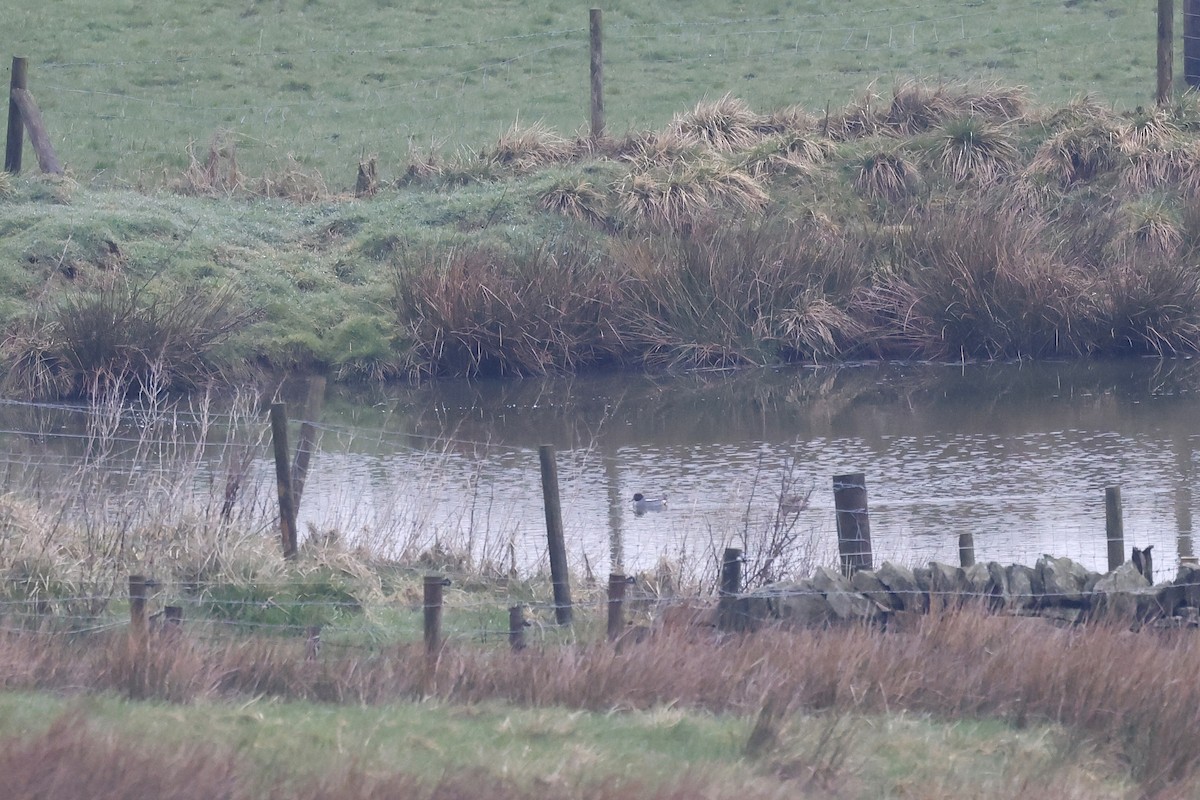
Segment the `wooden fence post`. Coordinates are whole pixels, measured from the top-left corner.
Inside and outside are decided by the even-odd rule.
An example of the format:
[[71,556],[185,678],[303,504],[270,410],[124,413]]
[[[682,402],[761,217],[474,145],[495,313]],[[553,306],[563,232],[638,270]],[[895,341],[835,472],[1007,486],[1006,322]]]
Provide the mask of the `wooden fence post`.
[[604,136],[605,128],[605,119],[603,89],[602,21],[602,9],[592,8],[589,13],[590,51],[591,122],[591,139],[598,140]]
[[624,628],[623,605],[627,587],[629,582],[624,574],[614,574],[609,575],[608,594],[607,637],[611,641],[616,639],[622,632]]
[[1113,572],[1125,562],[1124,550],[1123,517],[1121,491],[1120,486],[1110,486],[1105,489],[1106,530],[1108,571]]
[[509,612],[509,640],[510,646],[513,651],[520,651],[526,647],[525,634],[525,629],[528,625],[524,618],[524,607],[521,605],[515,605],[510,607]]
[[960,566],[964,568],[972,566],[975,564],[973,533],[963,533],[959,535],[959,554]]
[[723,556],[718,608],[718,629],[725,631],[741,630],[743,626],[740,611],[739,595],[741,591],[743,552],[736,548],[725,548]]
[[441,625],[443,602],[443,587],[450,585],[450,580],[439,575],[427,575],[424,579],[424,639],[427,656],[436,656],[441,646]]
[[554,447],[550,445],[543,445],[538,448],[547,528],[549,556],[555,606],[556,621],[560,625],[569,625],[572,620],[572,605],[570,589]]
[[129,575],[128,582],[130,621],[128,687],[129,698],[136,700],[142,699],[146,693],[147,622],[146,615],[147,581],[143,575]]
[[298,551],[296,521],[296,507],[294,501],[287,438],[287,424],[286,407],[284,403],[272,403],[270,407],[270,415],[280,514],[281,535],[283,556],[287,559],[295,558]]
[[1158,17],[1157,36],[1158,40],[1157,55],[1157,89],[1156,100],[1159,107],[1167,106],[1171,101],[1173,78],[1174,0],[1158,0]]
[[25,90],[27,85],[27,59],[23,57],[13,57],[11,70],[6,149],[5,154],[5,171],[12,174],[20,173],[21,168],[24,133],[22,117],[15,99],[15,92]]
[[849,576],[859,569],[872,569],[872,549],[870,535],[865,473],[852,473],[833,477],[833,483],[840,561],[843,574]]
[[1183,22],[1184,74],[1186,83],[1192,87],[1200,87],[1200,0],[1184,0],[1183,13]]

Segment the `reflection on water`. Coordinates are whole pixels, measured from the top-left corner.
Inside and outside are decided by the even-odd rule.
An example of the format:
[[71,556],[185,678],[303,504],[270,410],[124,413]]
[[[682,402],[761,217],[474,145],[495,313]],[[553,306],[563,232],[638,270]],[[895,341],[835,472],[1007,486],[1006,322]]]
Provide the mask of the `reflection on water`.
[[[708,569],[705,558],[728,543],[752,549],[776,518],[782,481],[788,474],[801,489],[813,488],[810,505],[795,518],[803,562],[834,563],[833,475],[860,471],[866,474],[876,559],[957,561],[957,534],[973,532],[978,560],[1031,561],[1044,552],[1073,557],[1096,569],[1105,567],[1104,486],[1122,486],[1127,547],[1153,545],[1167,569],[1192,550],[1192,501],[1200,380],[1196,361],[985,365],[885,365],[663,376],[628,375],[395,387],[361,394],[330,388],[321,415],[321,450],[314,459],[301,510],[301,529],[335,529],[385,548],[399,538],[470,543],[503,563],[544,564],[544,528],[536,447],[550,443],[558,449],[563,513],[572,564],[601,576],[616,561],[629,571],[651,568],[663,554]],[[670,500],[664,512],[636,516],[631,496],[638,491]],[[27,436],[0,434],[3,445],[31,447]],[[264,449],[253,470],[269,476],[271,468]]]

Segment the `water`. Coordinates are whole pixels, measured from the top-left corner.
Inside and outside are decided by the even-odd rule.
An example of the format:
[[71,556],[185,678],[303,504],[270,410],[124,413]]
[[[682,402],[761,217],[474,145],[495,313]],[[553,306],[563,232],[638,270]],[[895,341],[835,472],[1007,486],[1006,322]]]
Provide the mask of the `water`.
[[[872,365],[668,376],[621,375],[504,382],[449,382],[423,387],[393,387],[362,394],[336,388],[326,393],[319,419],[320,446],[305,487],[299,523],[304,536],[336,535],[384,551],[466,546],[500,566],[531,570],[545,565],[545,528],[537,447],[555,446],[569,559],[580,572],[649,571],[665,556],[697,580],[716,579],[712,561],[726,545],[742,547],[758,566],[771,538],[789,537],[791,544],[779,567],[837,563],[832,478],[842,473],[865,472],[875,558],[919,563],[934,559],[956,563],[959,533],[973,533],[977,559],[1032,563],[1042,553],[1072,557],[1097,570],[1106,567],[1104,488],[1122,486],[1126,547],[1153,545],[1161,575],[1192,550],[1193,484],[1200,412],[1200,367],[1194,360],[982,365]],[[78,456],[78,440],[60,438],[45,425],[36,443],[31,432],[0,434],[0,445],[58,466]],[[250,452],[246,496],[266,514],[274,482],[268,442],[258,442]],[[195,477],[196,491],[220,492],[228,456]],[[663,512],[636,515],[631,497],[636,492],[668,498]],[[29,426],[14,408],[0,405],[0,428],[15,432]],[[810,492],[807,509],[780,514],[780,495]],[[303,387],[297,387],[290,409],[303,417]]]

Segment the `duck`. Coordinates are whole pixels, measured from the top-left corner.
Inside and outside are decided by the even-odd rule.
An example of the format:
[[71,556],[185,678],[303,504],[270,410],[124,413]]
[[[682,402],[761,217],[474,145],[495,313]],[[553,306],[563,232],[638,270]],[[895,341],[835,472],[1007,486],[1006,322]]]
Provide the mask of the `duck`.
[[657,512],[665,510],[667,503],[666,497],[649,499],[643,493],[639,492],[633,495],[633,502],[635,514],[641,515],[647,512]]

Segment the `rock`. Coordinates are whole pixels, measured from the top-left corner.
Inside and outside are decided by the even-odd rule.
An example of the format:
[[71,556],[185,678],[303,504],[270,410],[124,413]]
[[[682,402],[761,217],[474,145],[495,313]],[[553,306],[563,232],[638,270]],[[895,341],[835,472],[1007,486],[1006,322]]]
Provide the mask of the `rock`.
[[833,618],[833,613],[823,593],[814,586],[812,579],[807,578],[787,584],[776,584],[754,593],[753,597],[763,597],[771,608],[771,617],[779,620],[786,626],[805,628],[822,627],[828,625]]
[[881,610],[880,606],[865,596],[855,591],[850,581],[838,572],[824,567],[818,567],[813,576],[813,585],[819,590],[825,593],[825,598],[836,619],[845,622],[878,620]]
[[1008,602],[1007,607],[1015,609],[1031,609],[1037,607],[1042,593],[1042,583],[1036,570],[1025,565],[1013,564],[1006,569],[1006,573],[1008,588]]
[[852,587],[857,591],[878,604],[892,611],[904,610],[904,603],[902,599],[891,591],[873,571],[867,570],[859,570],[852,575],[850,581]]
[[885,562],[875,573],[877,579],[900,601],[902,610],[909,611],[924,611],[927,607],[927,598],[919,587],[914,572],[906,567],[889,562]]
[[1039,616],[1053,623],[1064,625],[1074,625],[1079,623],[1084,617],[1086,611],[1082,607],[1062,606],[1051,606],[1045,608],[1040,612]]
[[997,562],[993,561],[986,564],[989,578],[986,588],[986,593],[989,599],[988,606],[993,610],[999,610],[1011,606],[1011,598],[1007,571]]
[[1142,615],[1148,611],[1147,600],[1153,600],[1155,592],[1133,562],[1127,562],[1120,567],[1098,579],[1093,590],[1093,618],[1118,621],[1131,623],[1143,619]]
[[1068,558],[1056,558],[1047,554],[1038,559],[1035,569],[1042,583],[1042,605],[1061,605],[1081,607],[1087,603],[1086,588],[1090,575],[1089,571],[1081,565]]
[[957,567],[937,562],[930,562],[928,567],[930,571],[930,599],[931,607],[953,607],[959,605],[963,602],[968,591],[968,585],[964,571],[961,567]]
[[965,586],[969,594],[974,597],[986,597],[989,593],[990,574],[986,563],[978,562],[964,569]]
[[1200,567],[1188,564],[1182,564],[1179,568],[1173,584],[1183,589],[1184,600],[1183,605],[1193,608],[1200,608]]
[[920,592],[921,606],[921,610],[928,610],[931,598],[930,594],[932,581],[931,572],[928,567],[917,567],[912,570],[913,577]]

